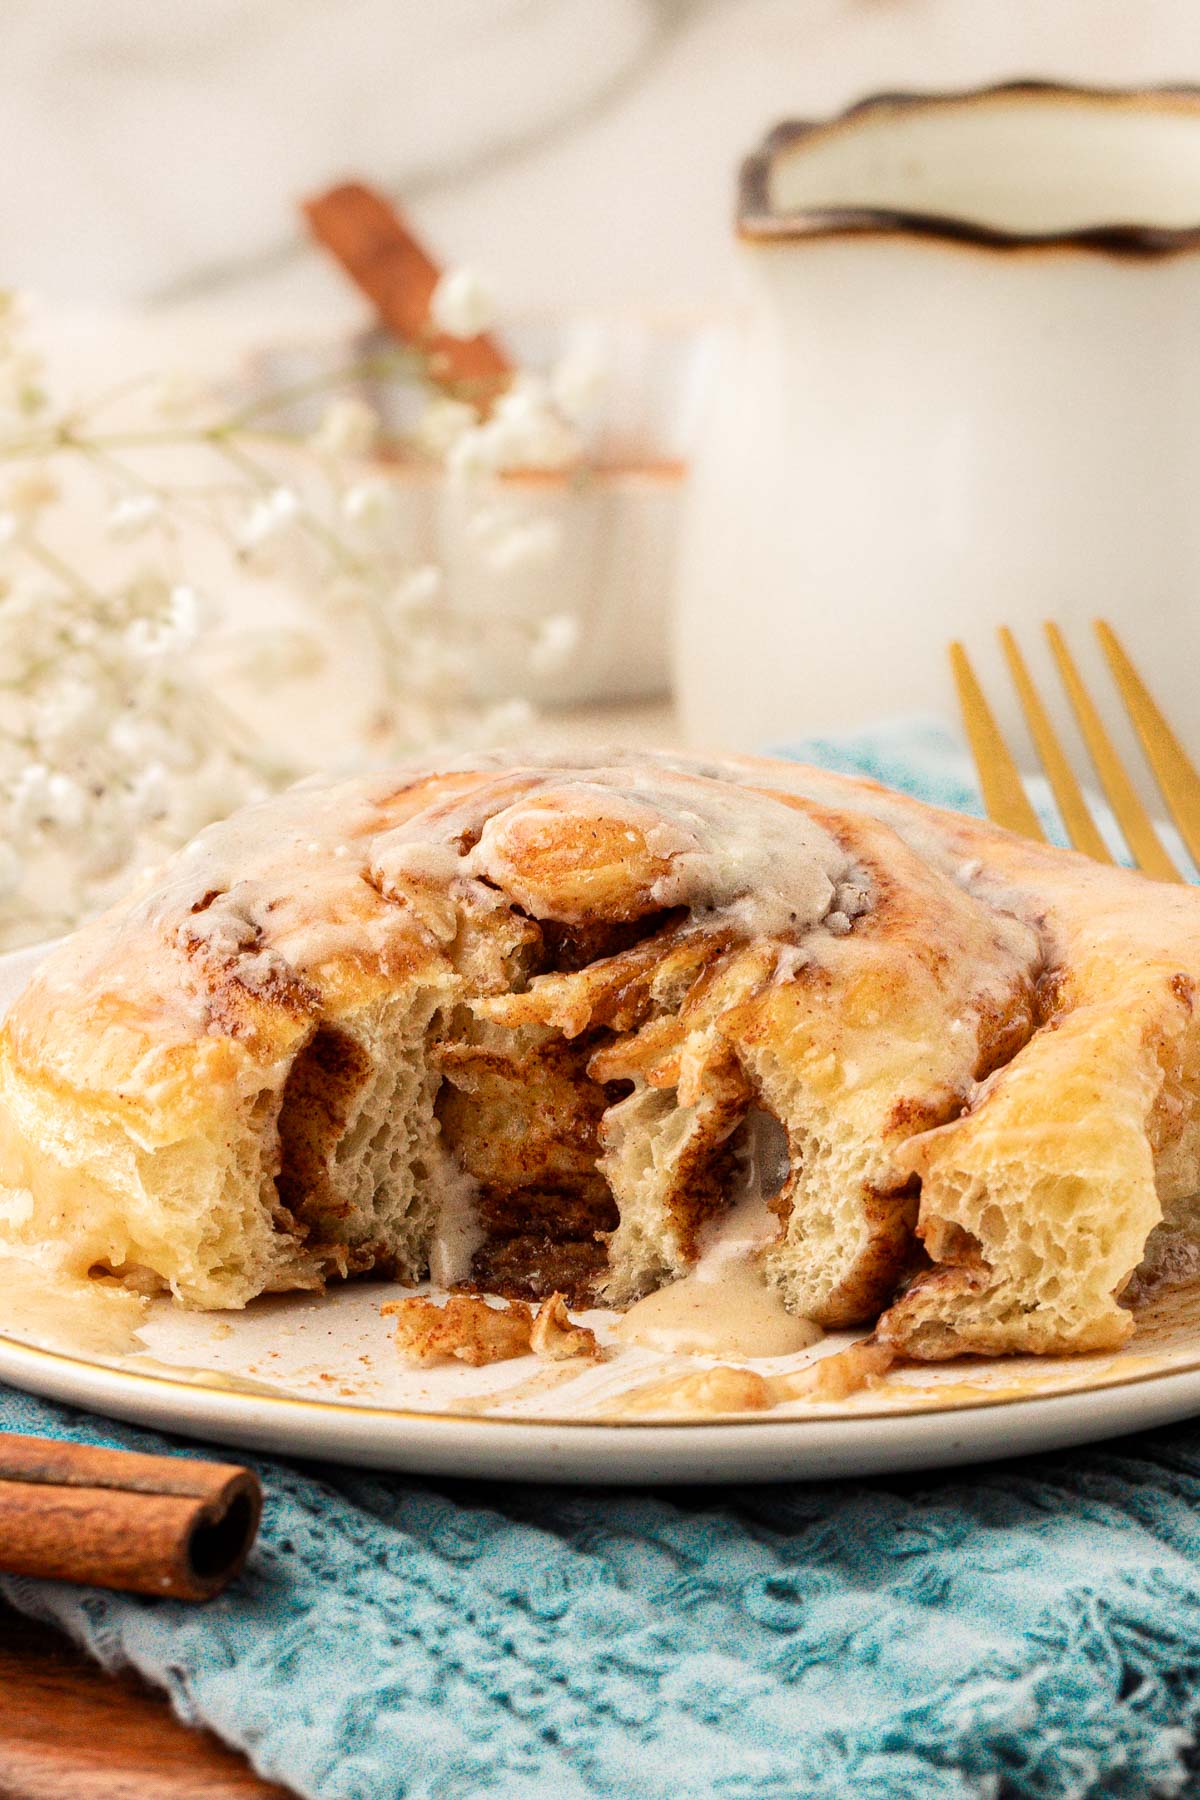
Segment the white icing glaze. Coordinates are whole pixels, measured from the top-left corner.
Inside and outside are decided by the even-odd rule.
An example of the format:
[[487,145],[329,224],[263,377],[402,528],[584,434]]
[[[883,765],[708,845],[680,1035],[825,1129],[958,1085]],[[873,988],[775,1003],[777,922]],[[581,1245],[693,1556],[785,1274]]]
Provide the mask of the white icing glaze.
[[146,1315],[145,1299],[115,1282],[70,1274],[56,1263],[52,1252],[32,1251],[0,1255],[0,1290],[3,1294],[3,1331],[27,1341],[84,1355],[115,1356],[139,1348],[138,1330]]
[[835,840],[806,814],[770,796],[718,783],[678,782],[669,766],[589,766],[585,775],[566,781],[552,779],[561,769],[509,771],[459,801],[417,815],[378,840],[373,861],[378,874],[389,886],[415,874],[447,884],[457,880],[481,881],[504,889],[513,875],[505,835],[552,799],[558,812],[585,823],[591,818],[626,824],[631,838],[669,866],[654,882],[647,897],[655,908],[687,907],[695,913],[716,916],[745,936],[795,937],[827,922],[832,933],[844,934],[870,903],[870,886]]
[[819,1341],[823,1332],[809,1320],[788,1314],[776,1292],[767,1286],[757,1259],[731,1258],[724,1263],[719,1277],[698,1270],[636,1301],[619,1322],[614,1333],[621,1342],[638,1344],[665,1353],[690,1353],[716,1356],[771,1357],[792,1354]]
[[[997,881],[977,856],[964,857],[953,841],[937,829],[937,810],[919,806],[883,787],[858,787],[845,777],[786,759],[772,760],[768,767],[733,757],[695,758],[671,752],[630,751],[617,747],[601,747],[593,752],[566,750],[552,753],[496,751],[473,756],[451,766],[478,769],[519,766],[540,771],[586,770],[590,779],[596,763],[613,770],[641,770],[648,764],[663,774],[674,772],[734,786],[742,793],[760,785],[813,802],[836,811],[863,812],[886,825],[924,860],[991,907],[1000,906],[1000,924],[1013,902],[1012,890]],[[851,921],[865,906],[840,907]],[[1095,865],[1097,886],[1103,881],[1102,865]],[[1086,880],[1086,866],[1078,873]]]
[[437,1287],[450,1288],[465,1282],[470,1274],[472,1259],[485,1240],[486,1235],[478,1217],[478,1183],[458,1167],[448,1152],[443,1152],[439,1186],[440,1204],[436,1225],[429,1251],[430,1281]]
[[789,1355],[820,1340],[823,1332],[809,1320],[788,1314],[779,1295],[767,1283],[761,1260],[763,1250],[779,1235],[779,1221],[768,1204],[786,1176],[786,1140],[775,1121],[759,1113],[749,1123],[743,1191],[726,1213],[711,1224],[702,1236],[697,1264],[688,1275],[642,1298],[623,1316],[614,1333],[622,1341],[669,1353],[693,1353],[720,1356],[765,1357]]
[[[503,826],[535,795],[553,789],[565,815],[622,820],[665,865],[647,896],[647,908],[684,906],[714,928],[811,942],[843,932],[870,904],[870,887],[835,840],[803,812],[748,787],[745,769],[612,752],[598,768],[588,757],[515,758],[501,754],[466,759],[482,776],[459,793],[452,770],[438,797],[396,826],[396,799],[411,785],[404,770],[352,781],[311,780],[205,829],[177,857],[146,875],[139,898],[61,949],[46,974],[60,992],[94,991],[98,976],[127,1003],[130,1018],[153,1013],[161,1043],[206,1030],[211,1011],[210,983],[202,971],[191,977],[187,955],[235,965],[240,983],[260,991],[348,959],[385,964],[392,944],[417,932],[433,947],[451,940],[456,930],[456,902],[504,906]],[[182,955],[171,980],[143,952],[148,929]]]

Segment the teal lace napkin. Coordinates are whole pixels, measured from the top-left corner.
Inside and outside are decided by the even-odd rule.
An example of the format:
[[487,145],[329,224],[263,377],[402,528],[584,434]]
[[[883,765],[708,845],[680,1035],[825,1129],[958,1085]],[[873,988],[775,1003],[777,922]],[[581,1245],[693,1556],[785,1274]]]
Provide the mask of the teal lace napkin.
[[[1200,1792],[1200,1428],[1189,1425],[1090,1449],[942,1476],[667,1493],[423,1482],[253,1458],[268,1496],[260,1540],[243,1580],[205,1609],[0,1577],[0,1593],[23,1611],[58,1624],[109,1668],[130,1664],[169,1693],[178,1713],[245,1750],[260,1771],[317,1800],[531,1800],[1027,1800],[1135,1800]],[[974,804],[965,760],[937,732],[917,726],[804,748],[811,760],[878,776],[948,804]],[[0,1428],[149,1449],[204,1450],[0,1389]]]

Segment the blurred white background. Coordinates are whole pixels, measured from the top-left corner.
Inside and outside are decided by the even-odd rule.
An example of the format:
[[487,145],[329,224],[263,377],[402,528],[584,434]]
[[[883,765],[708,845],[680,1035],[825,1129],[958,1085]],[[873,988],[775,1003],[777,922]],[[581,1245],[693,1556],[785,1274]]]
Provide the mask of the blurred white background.
[[707,308],[727,300],[733,283],[729,227],[735,161],[778,116],[826,110],[877,86],[929,86],[1032,73],[1121,82],[1200,78],[1200,7],[1190,0],[764,0],[252,0],[4,0],[0,124],[0,264],[5,276],[59,307],[203,300],[287,316],[357,309],[345,285],[302,241],[293,204],[300,193],[354,172],[401,196],[446,260],[469,260],[490,270],[507,306]]
[[[713,394],[745,392],[732,353],[747,335],[735,302],[744,270],[732,239],[737,164],[774,123],[836,110],[880,89],[946,88],[1030,75],[1120,85],[1200,81],[1200,0],[4,0],[0,5],[0,286],[28,290],[31,343],[0,307],[0,406],[60,424],[29,447],[18,438],[0,488],[0,942],[31,941],[63,929],[123,870],[296,768],[408,752],[434,738],[530,728],[521,701],[561,709],[535,727],[570,738],[760,746],[771,679],[789,734],[811,729],[816,714],[774,629],[746,629],[747,584],[795,620],[829,616],[840,663],[816,682],[829,722],[859,722],[842,642],[845,623],[862,614],[862,560],[851,532],[830,534],[828,567],[813,562],[803,468],[772,452],[750,407],[746,452],[714,426]],[[482,271],[497,299],[499,333],[518,361],[511,403],[543,421],[556,405],[557,375],[581,346],[598,352],[599,397],[583,422],[578,472],[557,486],[510,482],[498,462],[470,481],[416,459],[407,465],[364,463],[361,450],[316,476],[306,435],[318,420],[292,420],[296,436],[249,454],[205,426],[203,381],[231,409],[224,432],[271,392],[353,362],[369,307],[348,278],[307,238],[298,203],[351,177],[386,190],[445,267]],[[888,701],[928,694],[928,675],[948,722],[954,711],[938,633],[919,630],[928,584],[886,533],[872,596],[897,626],[885,656]],[[1153,440],[1176,456],[1167,482],[1146,457],[1136,470],[1180,522],[1153,535],[1190,620],[1195,472],[1180,454],[1177,411],[1191,415],[1164,339],[1162,372],[1142,385],[1165,419]],[[751,487],[757,459],[789,488],[774,516],[796,525],[766,577],[750,582],[732,530],[750,517],[734,481],[715,479],[708,504],[700,474],[714,444]],[[1073,602],[1146,608],[1146,575],[1075,582]],[[158,407],[171,424],[80,441],[99,407]],[[824,426],[845,427],[852,518],[861,508],[859,418],[838,389]],[[973,603],[978,584],[947,568],[973,642],[990,626]],[[463,424],[456,448],[478,455],[491,421]],[[868,262],[864,314],[893,302]],[[901,386],[889,374],[868,397],[894,412]],[[694,520],[702,519],[731,555],[708,558]],[[177,423],[178,391],[200,393],[201,413]],[[1193,306],[1179,307],[1176,340],[1190,354]],[[763,668],[736,664],[716,620]],[[211,489],[222,530],[195,522]],[[333,538],[341,560],[299,554]],[[925,534],[928,508],[907,506],[903,517]],[[1103,559],[1105,533],[1090,533],[1082,551]],[[1135,388],[1142,363],[1113,358]],[[807,431],[811,387],[792,410]],[[538,659],[544,644],[567,646],[560,661]]]

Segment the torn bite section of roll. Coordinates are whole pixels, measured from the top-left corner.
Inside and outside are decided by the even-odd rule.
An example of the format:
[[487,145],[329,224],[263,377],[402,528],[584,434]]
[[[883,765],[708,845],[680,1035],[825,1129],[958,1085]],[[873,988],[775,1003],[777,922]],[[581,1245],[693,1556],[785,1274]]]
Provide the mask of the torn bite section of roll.
[[438,1047],[435,1060],[442,1079],[436,1109],[444,1147],[471,1182],[475,1195],[476,1241],[472,1256],[456,1277],[495,1292],[533,1299],[559,1289],[577,1303],[587,1301],[604,1262],[603,1235],[615,1228],[617,1216],[612,1194],[596,1167],[598,1126],[611,1094],[587,1076],[588,1042],[569,1042],[559,1033],[532,1025],[511,1030],[468,1016],[457,1034]]
[[437,991],[425,988],[331,1024],[322,1024],[294,1061],[283,1092],[278,1121],[279,1151],[278,1196],[291,1226],[312,1253],[324,1255],[331,1272],[346,1275],[370,1270],[406,1272],[420,1260],[452,1171],[445,1168],[434,1109],[437,1081],[426,1048],[442,1024]]
[[[589,1062],[608,1032],[592,1021],[593,1008],[579,996],[595,989],[594,969],[644,955],[646,942],[662,935],[676,915],[645,906],[639,918],[601,917],[584,922],[524,918],[529,957],[510,977],[508,993],[465,994],[430,1054],[440,1082],[435,1110],[443,1149],[469,1185],[473,1210],[470,1252],[456,1261],[452,1278],[492,1292],[535,1299],[560,1290],[575,1304],[589,1304],[606,1265],[606,1242],[619,1220],[613,1194],[599,1166],[601,1119],[629,1084],[595,1077]],[[442,1211],[435,1229],[435,1249],[443,1241]],[[433,1261],[446,1279],[446,1263],[436,1254]]]
[[881,827],[868,823],[857,840],[873,876],[874,906],[849,937],[836,938],[790,968],[790,978],[763,991],[728,1024],[763,1106],[787,1125],[792,1170],[779,1202],[786,1228],[766,1256],[767,1270],[791,1309],[831,1329],[874,1322],[923,1256],[914,1234],[919,1209],[920,1177],[903,1152],[910,1140],[960,1114],[981,1075],[1014,1055],[1037,1028],[1036,984],[1044,953],[1036,933],[1016,918],[992,913]]
[[[880,1333],[891,1346],[917,1358],[937,1360],[967,1352],[1103,1350],[1119,1347],[1135,1329],[1132,1315],[1119,1304],[1122,1289],[1162,1211],[1146,1127],[1163,1079],[1162,1065],[1136,1017],[1113,1021],[1104,1039],[1081,1058],[1077,1039],[1089,1022],[1077,1013],[1031,1042],[999,1081],[984,1082],[961,1118],[909,1145],[905,1158],[923,1185],[919,1231],[936,1267],[918,1278],[884,1318]],[[1061,1098],[1061,1115],[1053,1125],[1045,1119],[1042,1096],[1049,1087]],[[1063,1167],[1062,1136],[1072,1141],[1070,1164]],[[1129,1080],[1129,1070],[1140,1066],[1140,1080]]]
[[[833,1327],[874,1320],[914,1264],[918,1179],[896,1157],[904,1141],[959,1112],[974,1080],[1008,1056],[1030,1033],[1037,939],[1014,920],[1001,924],[898,844],[888,844],[890,860],[914,864],[895,882],[874,871],[875,906],[851,931],[831,931],[797,944],[741,936],[721,919],[699,921],[683,909],[580,923],[526,919],[525,955],[484,992],[444,1009],[421,1041],[422,1076],[397,1112],[424,1147],[415,1164],[426,1188],[405,1198],[413,1223],[408,1273],[423,1273],[421,1243],[441,1278],[530,1299],[559,1289],[579,1305],[597,1297],[621,1307],[694,1268],[706,1228],[732,1204],[746,1119],[756,1110],[779,1122],[789,1165],[773,1204],[780,1224],[764,1270],[793,1313]],[[330,1089],[312,1115],[341,1119],[327,1164],[353,1171],[361,1144],[379,1149],[380,1195],[395,1186],[378,1140],[336,1101],[343,1060],[326,1055],[322,1073]],[[369,1207],[341,1214],[350,1269],[373,1258]],[[558,815],[541,810],[523,830],[536,833],[541,852]],[[299,1216],[329,1218],[312,1179]],[[552,877],[570,902],[584,876],[562,869]],[[943,920],[940,941],[924,928],[934,904]],[[542,904],[527,878],[520,885],[525,904]],[[887,957],[872,952],[874,934],[886,937]],[[955,1007],[954,1030],[945,1031],[945,1002]],[[627,910],[608,890],[611,914]],[[500,840],[511,855],[515,828]],[[441,1254],[450,1235],[459,1254]]]
[[619,1206],[619,1221],[608,1242],[607,1270],[600,1284],[600,1294],[610,1304],[624,1307],[661,1284],[684,1276],[696,1261],[700,1231],[705,1223],[726,1208],[738,1166],[734,1135],[749,1102],[745,1084],[736,1080],[722,1089],[699,1096],[693,1104],[682,1104],[677,1090],[642,1086],[608,1112],[604,1125],[606,1151],[600,1165]]

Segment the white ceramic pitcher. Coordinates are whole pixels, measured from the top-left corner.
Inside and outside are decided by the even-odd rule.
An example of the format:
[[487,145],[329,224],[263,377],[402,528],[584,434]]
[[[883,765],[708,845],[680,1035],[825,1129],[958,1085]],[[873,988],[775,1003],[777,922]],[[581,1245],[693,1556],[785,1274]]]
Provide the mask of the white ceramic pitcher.
[[1043,618],[1065,620],[1082,647],[1086,621],[1100,613],[1117,625],[1169,711],[1188,735],[1200,634],[1200,91],[1106,92],[1023,82],[961,95],[874,97],[826,124],[780,126],[743,168],[738,229],[750,290],[744,328],[725,358],[689,504],[677,618],[677,670],[688,735],[711,743],[760,744],[915,710],[953,712],[943,646],[957,635],[986,654],[999,621],[1023,630],[1030,645]]

